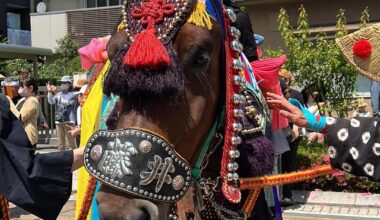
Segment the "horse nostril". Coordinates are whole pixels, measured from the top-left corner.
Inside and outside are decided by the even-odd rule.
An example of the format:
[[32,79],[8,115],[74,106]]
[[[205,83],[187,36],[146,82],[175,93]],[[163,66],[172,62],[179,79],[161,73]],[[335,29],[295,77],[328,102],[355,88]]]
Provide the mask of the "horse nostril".
[[146,208],[141,207],[140,209],[142,213],[141,219],[147,220],[151,220],[151,217],[148,211],[149,210],[144,209]]
[[139,200],[137,204],[137,208],[138,208],[144,213],[142,214],[148,218],[143,218],[141,219],[152,220],[159,220],[159,212],[158,208],[155,204],[150,202],[151,201],[143,200]]

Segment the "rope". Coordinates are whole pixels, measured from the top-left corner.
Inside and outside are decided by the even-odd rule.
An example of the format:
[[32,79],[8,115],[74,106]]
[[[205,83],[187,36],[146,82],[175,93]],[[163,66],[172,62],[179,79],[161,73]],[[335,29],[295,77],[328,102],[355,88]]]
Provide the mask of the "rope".
[[289,173],[270,176],[266,176],[251,178],[242,178],[240,181],[240,190],[250,190],[250,193],[243,207],[243,211],[249,216],[256,202],[259,193],[262,188],[272,186],[287,184],[299,182],[314,178],[320,176],[326,175],[331,173],[335,170],[329,165],[325,165],[320,167],[308,169],[309,170],[300,171]]
[[10,213],[7,199],[4,196],[0,194],[0,210],[2,214],[3,219],[5,220],[9,220],[11,219],[10,217]]
[[86,219],[90,209],[94,194],[96,187],[97,179],[91,176],[89,182],[87,186],[85,197],[83,201],[81,209],[79,214],[77,220],[84,220]]

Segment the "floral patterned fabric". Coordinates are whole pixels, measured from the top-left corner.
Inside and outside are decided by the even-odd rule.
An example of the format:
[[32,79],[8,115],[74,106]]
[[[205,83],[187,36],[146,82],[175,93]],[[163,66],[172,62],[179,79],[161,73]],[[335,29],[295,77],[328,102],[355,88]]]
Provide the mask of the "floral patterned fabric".
[[327,126],[326,142],[328,145],[328,152],[331,159],[331,165],[335,168],[340,169],[358,176],[364,176],[373,181],[380,181],[380,123],[378,123],[380,119],[376,118],[355,118],[349,119],[327,118],[326,122]]

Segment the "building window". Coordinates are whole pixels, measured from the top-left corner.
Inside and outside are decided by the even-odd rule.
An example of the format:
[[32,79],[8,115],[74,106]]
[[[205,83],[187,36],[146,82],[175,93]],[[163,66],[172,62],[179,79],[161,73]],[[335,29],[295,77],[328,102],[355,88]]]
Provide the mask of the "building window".
[[122,0],[87,0],[87,8],[100,7],[113,6],[120,5],[122,4]]

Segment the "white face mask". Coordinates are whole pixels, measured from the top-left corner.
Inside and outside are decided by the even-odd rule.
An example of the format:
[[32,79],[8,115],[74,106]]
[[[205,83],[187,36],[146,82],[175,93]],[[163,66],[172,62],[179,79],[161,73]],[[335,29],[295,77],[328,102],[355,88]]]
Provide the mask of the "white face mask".
[[60,87],[62,91],[67,91],[69,88],[70,87],[69,84],[61,84]]

